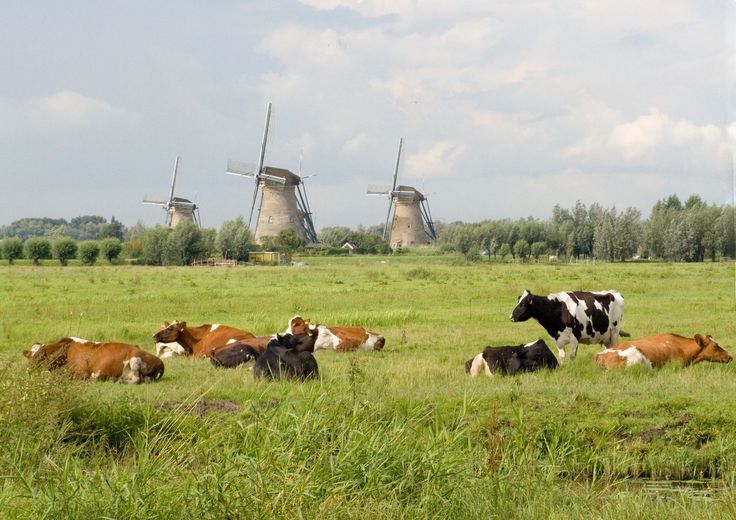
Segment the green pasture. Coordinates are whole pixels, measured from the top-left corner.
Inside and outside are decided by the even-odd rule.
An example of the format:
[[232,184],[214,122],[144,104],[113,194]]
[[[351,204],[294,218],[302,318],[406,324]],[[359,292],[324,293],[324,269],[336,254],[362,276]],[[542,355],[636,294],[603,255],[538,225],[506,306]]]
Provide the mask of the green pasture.
[[[708,333],[736,356],[735,264],[471,264],[446,256],[303,258],[303,266],[230,268],[1,266],[0,282],[0,517],[7,518],[594,518],[736,518],[736,364],[600,372],[591,359],[598,346],[580,346],[577,360],[558,369],[512,378],[467,378],[463,364],[487,345],[519,344],[547,337],[535,321],[514,325],[507,317],[524,288],[542,294],[564,290],[618,289],[626,299],[623,328],[635,337],[671,331],[685,335]],[[321,379],[301,384],[255,382],[249,369],[217,370],[206,360],[167,359],[165,377],[155,384],[135,386],[69,380],[64,374],[32,370],[20,353],[35,341],[48,342],[68,335],[134,343],[152,351],[152,335],[163,320],[182,319],[190,324],[223,323],[261,334],[283,331],[294,313],[324,324],[365,326],[387,337],[383,352],[317,353]]]

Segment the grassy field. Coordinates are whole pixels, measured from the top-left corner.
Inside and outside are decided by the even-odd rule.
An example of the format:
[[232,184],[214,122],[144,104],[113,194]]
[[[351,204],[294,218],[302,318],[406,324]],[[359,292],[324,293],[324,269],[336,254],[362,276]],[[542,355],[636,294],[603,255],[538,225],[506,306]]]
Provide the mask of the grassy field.
[[[0,476],[0,517],[5,518],[590,518],[736,518],[736,364],[601,372],[591,360],[598,347],[581,345],[577,361],[553,371],[508,378],[467,378],[462,364],[486,345],[519,344],[546,336],[537,322],[512,324],[507,317],[524,288],[542,294],[564,290],[618,289],[626,299],[623,327],[635,337],[670,331],[688,335],[710,332],[731,354],[736,354],[735,264],[563,264],[543,265],[467,264],[451,257],[305,258],[306,265],[290,267],[199,268],[0,266]],[[384,352],[317,353],[322,379],[302,384],[254,382],[249,370],[217,370],[204,360],[168,360],[163,380],[151,385],[132,386],[67,380],[60,374],[30,370],[19,352],[36,341],[51,341],[68,335],[135,343],[152,350],[152,334],[163,320],[181,319],[193,325],[220,322],[262,334],[283,330],[295,313],[325,324],[364,325],[387,336]]]

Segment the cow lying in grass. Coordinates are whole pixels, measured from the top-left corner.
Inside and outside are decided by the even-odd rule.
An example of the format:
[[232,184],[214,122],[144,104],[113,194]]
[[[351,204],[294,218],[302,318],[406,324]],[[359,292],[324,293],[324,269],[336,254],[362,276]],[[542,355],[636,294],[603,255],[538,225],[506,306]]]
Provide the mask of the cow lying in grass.
[[306,350],[306,345],[311,341],[313,346],[313,340],[305,339],[306,334],[302,335],[296,335],[286,334],[282,336],[278,334],[270,341],[264,353],[257,358],[254,368],[254,377],[259,378],[263,377],[278,380],[282,378],[289,379],[299,379],[304,380],[319,377],[318,368],[316,360],[310,350]]
[[311,324],[309,319],[306,320],[297,315],[290,320],[286,332],[288,334],[299,334],[304,332],[309,329],[317,331],[318,335],[315,342],[314,349],[315,351],[324,349],[328,350],[347,351],[352,351],[360,349],[369,350],[381,350],[385,344],[385,338],[377,333],[368,331],[363,327],[337,327]]
[[544,368],[555,369],[558,365],[557,360],[544,341],[540,339],[535,342],[524,345],[491,347],[487,347],[479,354],[465,363],[466,372],[475,377],[481,373],[485,373],[489,377],[496,373],[504,375],[514,375],[521,372],[532,372]]
[[[243,340],[232,343],[216,348],[210,355],[210,360],[214,366],[226,368],[232,368],[254,362],[265,352],[270,341],[277,339],[277,335],[272,335]],[[305,333],[294,335],[290,342],[292,342],[297,352],[313,352],[317,333],[316,329],[311,329],[307,328]]]
[[30,350],[23,351],[24,356],[36,362],[47,365],[50,370],[66,366],[74,376],[84,379],[114,380],[118,382],[135,384],[151,382],[161,378],[164,372],[164,365],[161,359],[141,349],[136,345],[120,343],[99,343],[77,338],[64,338],[52,344],[34,344]]
[[186,322],[176,320],[170,323],[166,320],[160,329],[153,335],[157,348],[157,354],[164,358],[181,354],[196,357],[207,357],[215,348],[244,339],[256,337],[250,332],[220,324],[207,324],[196,327],[187,326]]
[[731,355],[716,343],[714,339],[708,335],[696,334],[693,339],[671,333],[623,342],[615,347],[607,349],[595,355],[595,361],[603,369],[608,369],[638,365],[643,365],[651,368],[661,366],[670,362],[677,362],[686,366],[704,361],[727,363],[732,360]]

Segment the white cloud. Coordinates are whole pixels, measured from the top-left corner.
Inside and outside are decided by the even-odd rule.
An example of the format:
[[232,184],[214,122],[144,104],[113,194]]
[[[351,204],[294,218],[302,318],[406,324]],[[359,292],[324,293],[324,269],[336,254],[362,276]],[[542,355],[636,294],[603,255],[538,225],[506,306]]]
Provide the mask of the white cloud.
[[435,143],[425,148],[413,153],[408,154],[405,161],[406,169],[406,174],[411,177],[419,178],[440,177],[452,177],[456,172],[457,164],[465,149],[465,145],[452,141],[444,140]]
[[653,106],[648,113],[640,116],[631,121],[621,122],[607,128],[598,128],[592,133],[566,149],[563,155],[567,158],[594,161],[618,162],[628,165],[648,166],[668,164],[672,158],[689,158],[688,162],[706,167],[716,167],[722,164],[723,156],[728,150],[727,131],[712,124],[698,125],[685,119],[677,120]]
[[28,105],[31,116],[46,120],[50,120],[71,125],[85,124],[99,120],[124,115],[123,111],[114,107],[109,103],[103,100],[90,97],[69,90],[65,90],[54,94],[31,100]]

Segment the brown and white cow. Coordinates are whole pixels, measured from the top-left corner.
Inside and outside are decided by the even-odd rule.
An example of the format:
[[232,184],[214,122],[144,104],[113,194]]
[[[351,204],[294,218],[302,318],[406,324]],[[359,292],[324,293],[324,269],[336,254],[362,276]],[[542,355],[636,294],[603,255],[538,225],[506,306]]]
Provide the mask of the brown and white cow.
[[[241,340],[255,337],[252,333],[239,329],[220,324],[207,324],[196,327],[188,327],[185,321],[180,322],[175,320],[170,323],[166,320],[160,329],[153,336],[157,346],[157,352],[163,358],[181,354],[197,357],[208,357],[215,348]],[[176,347],[172,348],[173,344],[179,345],[178,353]]]
[[381,350],[385,344],[385,338],[374,332],[368,331],[363,327],[339,327],[320,325],[313,325],[308,321],[297,315],[290,319],[286,333],[295,335],[305,333],[308,328],[312,330],[316,329],[318,334],[314,347],[314,351],[321,350],[352,351],[360,349],[369,350]]
[[623,342],[613,348],[606,349],[595,355],[595,361],[601,368],[608,369],[631,366],[639,364],[650,367],[658,367],[670,362],[679,362],[686,366],[704,361],[727,363],[733,359],[710,335],[696,334],[693,339],[670,333],[660,335]]
[[100,343],[72,337],[63,339],[51,344],[34,344],[30,350],[23,351],[24,356],[34,361],[47,364],[50,370],[66,366],[72,374],[83,379],[113,380],[118,382],[135,384],[151,382],[161,378],[164,372],[164,364],[158,357],[141,349],[136,345],[121,343]]

